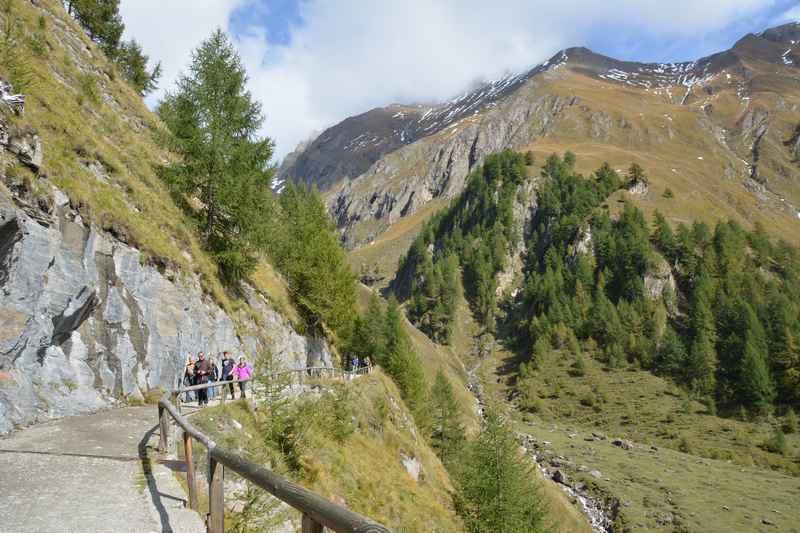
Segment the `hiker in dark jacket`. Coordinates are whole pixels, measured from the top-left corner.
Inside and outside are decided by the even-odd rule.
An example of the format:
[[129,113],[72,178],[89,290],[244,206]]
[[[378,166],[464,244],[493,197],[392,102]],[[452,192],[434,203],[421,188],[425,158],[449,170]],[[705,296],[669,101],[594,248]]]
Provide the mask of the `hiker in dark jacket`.
[[[198,356],[198,360],[195,366],[195,380],[197,385],[208,383],[212,372],[212,366],[209,360],[206,359],[204,352],[199,352]],[[208,404],[208,394],[207,396],[208,389],[198,389],[198,404],[201,406]]]
[[[233,359],[228,351],[224,351],[221,363],[221,381],[228,381],[233,380],[232,372],[235,365],[235,360]],[[234,383],[229,383],[228,388],[232,400],[234,397]],[[225,394],[224,387],[222,393]]]

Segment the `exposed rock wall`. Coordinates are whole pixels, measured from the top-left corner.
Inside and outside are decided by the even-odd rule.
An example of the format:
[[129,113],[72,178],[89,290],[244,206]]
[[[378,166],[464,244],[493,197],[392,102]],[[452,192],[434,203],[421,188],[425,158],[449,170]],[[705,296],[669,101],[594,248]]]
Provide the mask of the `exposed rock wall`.
[[[332,356],[325,340],[303,337],[251,287],[245,287],[245,298],[258,319],[243,311],[232,318],[204,292],[196,276],[146,264],[138,250],[85,223],[66,195],[40,176],[35,179],[48,185],[33,196],[21,182],[6,175],[8,169],[23,163],[35,176],[42,161],[43,147],[35,131],[20,130],[8,125],[0,114],[0,224],[0,434],[39,420],[100,409],[124,398],[140,398],[151,388],[169,389],[178,384],[187,355],[203,351],[213,354],[226,349],[250,359],[262,349],[271,350],[286,369],[332,365]],[[86,180],[96,179],[87,171]]]
[[253,290],[248,290],[248,301],[261,317],[262,329],[245,324],[238,335],[233,319],[203,293],[197,278],[143,264],[138,251],[83,223],[64,195],[58,193],[53,215],[34,218],[16,205],[5,187],[0,186],[0,389],[0,434],[22,424],[98,409],[126,397],[139,397],[150,388],[171,388],[178,383],[187,354],[202,351],[213,353],[226,349],[251,357],[264,343],[289,369],[311,364],[331,365],[331,356],[325,341],[302,337]]

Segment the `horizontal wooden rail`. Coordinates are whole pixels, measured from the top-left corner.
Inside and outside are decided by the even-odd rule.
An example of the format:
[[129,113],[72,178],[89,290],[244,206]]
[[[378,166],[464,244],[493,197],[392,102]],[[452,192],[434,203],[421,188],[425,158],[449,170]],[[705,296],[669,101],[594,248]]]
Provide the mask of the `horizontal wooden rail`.
[[[159,449],[167,451],[170,417],[183,431],[184,454],[187,468],[187,482],[189,486],[189,503],[193,509],[198,510],[195,476],[192,453],[192,439],[196,440],[208,450],[209,464],[208,474],[209,488],[209,515],[206,521],[208,533],[220,533],[224,532],[224,467],[229,468],[241,476],[302,513],[302,532],[320,532],[327,528],[339,533],[389,533],[386,527],[333,502],[267,469],[218,446],[215,442],[190,423],[180,412],[172,400],[185,392],[251,380],[213,382],[181,388],[165,393],[158,402],[160,433]],[[349,372],[323,367],[312,367],[282,372],[314,375],[314,371],[329,372],[341,375],[352,375],[368,373],[370,369],[364,368]]]

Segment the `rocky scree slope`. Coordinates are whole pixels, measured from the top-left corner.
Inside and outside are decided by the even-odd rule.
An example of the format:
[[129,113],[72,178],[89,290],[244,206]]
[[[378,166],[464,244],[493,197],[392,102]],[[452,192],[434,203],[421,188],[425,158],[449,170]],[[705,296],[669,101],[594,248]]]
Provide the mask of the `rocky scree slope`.
[[[532,149],[538,154],[571,149],[593,169],[602,159],[623,168],[635,160],[651,171],[651,181],[658,186],[658,194],[644,194],[638,199],[645,209],[658,208],[677,219],[693,219],[698,214],[733,217],[748,223],[760,220],[778,234],[792,239],[800,207],[800,140],[795,127],[800,123],[800,83],[797,75],[800,62],[800,24],[789,24],[746,36],[728,50],[692,62],[647,64],[616,60],[580,47],[564,50],[526,73],[506,76],[440,106],[388,106],[346,120],[322,133],[318,138],[287,159],[279,178],[315,184],[327,192],[329,206],[350,248],[373,241],[388,226],[412,214],[434,198],[452,198],[463,189],[466,175],[488,154],[505,148]],[[666,204],[657,197],[667,187],[695,196],[688,205]]]
[[41,0],[35,4],[17,2],[16,16],[25,37],[43,39],[45,51],[37,54],[23,43],[18,50],[33,79],[22,95],[3,81],[0,88],[0,325],[0,435],[21,426],[49,418],[95,410],[128,399],[141,399],[150,389],[175,387],[189,352],[227,350],[252,356],[263,347],[274,352],[287,368],[333,364],[326,340],[304,337],[277,311],[258,286],[245,286],[237,303],[222,289],[208,257],[204,254],[184,217],[154,173],[154,167],[171,156],[157,147],[158,122],[103,56],[64,11],[60,2]]

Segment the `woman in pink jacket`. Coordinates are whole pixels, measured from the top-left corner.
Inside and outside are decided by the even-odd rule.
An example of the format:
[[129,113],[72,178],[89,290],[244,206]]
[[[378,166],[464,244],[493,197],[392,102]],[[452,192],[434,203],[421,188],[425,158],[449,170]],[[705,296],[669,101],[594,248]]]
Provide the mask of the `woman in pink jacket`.
[[252,378],[253,370],[246,362],[244,357],[240,357],[237,365],[235,365],[231,373],[233,379],[239,381],[238,385],[241,393],[240,398],[246,398],[245,387],[246,389],[246,384],[245,380]]

